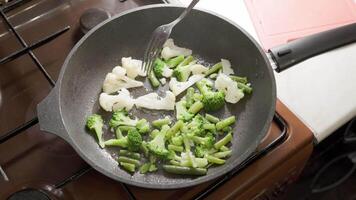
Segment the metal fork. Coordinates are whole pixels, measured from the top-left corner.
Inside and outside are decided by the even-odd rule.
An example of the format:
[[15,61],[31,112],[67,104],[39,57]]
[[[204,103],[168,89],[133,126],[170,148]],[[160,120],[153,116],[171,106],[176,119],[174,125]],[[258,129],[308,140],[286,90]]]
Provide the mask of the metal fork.
[[193,8],[199,1],[200,0],[193,0],[189,5],[181,14],[178,18],[171,22],[172,23],[162,25],[155,29],[151,36],[150,40],[145,51],[143,62],[141,68],[148,74],[151,72],[153,64],[155,60],[158,56],[162,47],[165,42],[169,37],[174,26],[179,23],[182,19],[186,17]]

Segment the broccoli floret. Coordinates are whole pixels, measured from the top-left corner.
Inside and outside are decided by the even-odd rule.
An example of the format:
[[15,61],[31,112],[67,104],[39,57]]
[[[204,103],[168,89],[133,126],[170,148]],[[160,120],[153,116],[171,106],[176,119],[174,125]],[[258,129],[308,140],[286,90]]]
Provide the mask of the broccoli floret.
[[114,112],[112,117],[110,121],[109,122],[110,127],[115,128],[121,125],[132,126],[136,126],[137,122],[136,118],[135,120],[131,119],[128,115],[128,113],[125,109],[121,109],[119,110]]
[[209,149],[213,146],[215,142],[215,138],[209,133],[208,135],[207,133],[205,137],[196,136],[196,135],[191,136],[191,138],[195,143],[200,145]]
[[201,158],[202,158],[206,155],[207,155],[209,151],[206,147],[199,145],[200,146],[196,146],[195,149],[195,156]]
[[164,69],[166,66],[166,64],[161,59],[157,58],[154,63],[153,67],[153,71],[156,77],[158,78],[162,78],[164,77],[163,74]]
[[138,121],[136,125],[136,127],[141,134],[149,132],[150,130],[149,122],[145,119],[142,119]]
[[177,135],[179,136],[175,136],[171,138],[172,144],[178,146],[182,146],[183,144],[183,139],[181,135]]
[[195,101],[194,97],[195,91],[193,87],[191,87],[187,89],[186,95],[185,99],[186,97],[186,107],[189,108],[192,106]]
[[191,73],[191,65],[187,65],[183,66],[178,66],[178,67],[174,69],[173,74],[177,79],[178,81],[182,82],[186,82],[188,79]]
[[93,114],[87,118],[86,125],[88,129],[95,133],[99,142],[100,147],[103,148],[105,147],[105,145],[102,137],[103,133],[103,129],[102,131],[103,125],[103,120],[101,116],[97,114]]
[[132,129],[128,131],[127,137],[128,149],[135,152],[139,151],[141,147],[143,141],[141,136],[139,132],[135,129]]
[[188,112],[186,105],[187,102],[184,99],[176,103],[176,116],[178,120],[188,121],[194,117],[194,114]]
[[212,85],[211,84],[207,79],[204,79],[196,83],[197,86],[200,92],[202,93],[203,97],[202,101],[204,105],[205,110],[208,111],[215,111],[223,107],[225,103],[225,99],[224,101],[225,96],[223,92],[221,91],[214,92],[212,89]]
[[165,144],[165,136],[168,130],[169,130],[169,126],[168,125],[164,125],[161,130],[154,138],[154,139],[148,142],[148,149],[155,155],[160,158],[167,159],[169,156],[169,151],[166,149]]
[[183,61],[184,61],[184,57],[185,56],[181,55],[170,59],[166,62],[169,67],[170,68],[174,68],[178,65]]

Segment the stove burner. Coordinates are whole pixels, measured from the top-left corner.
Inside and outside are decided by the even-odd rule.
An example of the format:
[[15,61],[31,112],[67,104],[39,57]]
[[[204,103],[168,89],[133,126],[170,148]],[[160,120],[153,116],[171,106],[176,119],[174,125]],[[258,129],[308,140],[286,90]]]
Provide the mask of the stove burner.
[[51,200],[47,194],[46,194],[42,191],[34,189],[25,189],[16,192],[9,197],[8,200]]
[[97,25],[101,22],[109,18],[110,18],[110,14],[108,12],[101,9],[95,8],[90,8],[83,13],[80,18],[80,24],[81,30],[84,34],[86,33]]

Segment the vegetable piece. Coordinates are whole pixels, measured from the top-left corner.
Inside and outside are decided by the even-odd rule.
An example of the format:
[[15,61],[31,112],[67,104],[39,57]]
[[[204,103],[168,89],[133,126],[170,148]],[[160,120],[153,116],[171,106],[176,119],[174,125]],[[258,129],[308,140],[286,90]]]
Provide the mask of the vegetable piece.
[[199,145],[195,147],[195,151],[194,152],[197,157],[202,158],[206,156],[209,152],[209,150],[204,146]]
[[200,64],[195,64],[190,67],[190,68],[192,72],[193,75],[201,74],[203,75],[207,72],[209,68],[206,67]]
[[191,63],[194,59],[194,57],[190,55],[191,56],[187,56],[177,67],[181,66],[185,66]]
[[153,172],[158,170],[157,166],[155,164],[151,163],[149,168],[149,172]]
[[122,168],[123,166],[123,170],[124,169],[130,173],[134,173],[135,171],[135,165],[130,163],[122,162],[119,163]]
[[207,169],[203,168],[196,168],[184,167],[172,165],[163,165],[163,169],[167,172],[175,174],[188,175],[205,175],[207,173]]
[[176,151],[179,152],[183,152],[184,148],[182,146],[178,146],[171,144],[168,145],[168,150]]
[[202,93],[203,97],[202,103],[204,104],[204,109],[207,111],[215,111],[223,107],[225,103],[224,98],[225,97],[224,93],[220,91],[214,92],[212,89],[212,83],[207,80],[208,79],[204,79],[196,83],[197,86],[200,92]]
[[169,67],[170,68],[174,68],[180,64],[180,63],[184,61],[184,57],[185,56],[181,55],[170,59],[166,62]]
[[229,151],[218,152],[213,154],[214,157],[219,158],[223,158],[231,156],[232,152],[231,150],[227,150]]
[[168,68],[168,67],[161,59],[157,58],[154,63],[153,68],[154,73],[157,78],[170,77],[171,77],[171,76],[173,72],[172,70]]
[[199,112],[204,106],[202,102],[201,101],[197,101],[189,108],[188,112],[193,113],[191,114],[195,114]]
[[149,170],[151,164],[150,163],[146,163],[142,165],[139,169],[140,173],[142,174],[146,174]]
[[225,151],[229,151],[230,149],[229,148],[225,146],[221,146],[220,149],[220,150],[224,152]]
[[227,75],[234,74],[234,70],[231,68],[231,64],[229,60],[225,59],[221,59],[222,68],[222,72]]
[[120,128],[116,128],[115,133],[117,139],[123,138],[125,136],[123,136],[121,131]]
[[209,76],[210,74],[217,73],[222,67],[222,63],[220,62],[218,63],[217,63],[211,67],[207,72],[206,70],[205,76]]
[[209,149],[214,145],[215,139],[211,134],[207,134],[205,137],[195,136],[196,135],[192,136],[191,135],[191,139],[196,143]]
[[216,132],[216,128],[214,124],[203,124],[202,128],[206,130],[213,131],[211,132]]
[[171,138],[172,144],[178,146],[182,146],[183,144],[183,139],[181,135],[177,135],[179,136],[175,136]]
[[190,75],[192,71],[191,72],[191,67],[194,65],[193,61],[192,63],[188,65],[180,66],[176,67],[173,72],[173,76],[175,76],[179,82],[186,82],[188,80]]
[[215,86],[219,91],[224,93],[225,95],[225,100],[230,103],[236,103],[241,99],[245,96],[244,95],[243,91],[238,88],[236,82],[234,81],[228,76],[224,74],[220,73],[217,78],[215,82]]
[[175,134],[184,126],[184,122],[182,120],[178,120],[167,132],[166,137],[168,139],[170,138]]
[[237,83],[237,87],[243,91],[243,92],[247,94],[251,94],[252,92],[252,88],[246,84],[245,84],[238,82]]
[[217,79],[215,78],[219,75],[216,73],[211,73],[213,74],[209,75],[209,78],[212,79]]
[[226,136],[214,144],[215,149],[219,149],[223,146],[230,142],[231,142],[232,138],[232,134],[230,133],[229,132]]
[[192,106],[195,101],[194,99],[195,89],[193,87],[189,87],[187,90],[185,98],[186,100],[186,107],[188,108]]
[[214,123],[214,124],[220,121],[220,119],[210,114],[206,113],[205,116],[206,119],[212,123]]
[[138,129],[130,129],[128,132],[127,136],[128,148],[130,151],[134,151],[136,152],[140,150],[142,142],[143,141],[141,135],[137,130]]
[[169,162],[173,165],[180,166],[180,162],[179,162],[175,160],[170,160]]
[[202,101],[203,99],[203,95],[199,93],[194,93],[193,97],[194,101]]
[[149,155],[149,149],[147,147],[147,142],[145,141],[143,141],[141,145],[141,151],[143,152],[145,157],[148,157]]
[[127,148],[128,144],[127,137],[123,137],[125,138],[115,139],[111,139],[104,142],[105,146],[116,146],[124,148]]
[[139,133],[143,134],[148,132],[150,131],[150,127],[149,123],[146,119],[142,119],[138,121],[136,125],[137,130],[138,128]]
[[233,81],[245,84],[247,84],[247,77],[242,77],[234,75],[231,75],[229,76]]
[[158,80],[160,81],[159,82],[163,85],[165,85],[167,81],[166,78],[162,78]]
[[159,128],[163,126],[163,125],[167,125],[171,124],[171,120],[167,115],[165,118],[161,119],[159,119],[152,121],[152,125],[157,128]]
[[106,147],[105,146],[102,136],[103,134],[103,129],[102,131],[103,125],[103,120],[101,116],[97,114],[92,114],[87,118],[86,123],[87,128],[93,133],[95,133],[99,143],[99,146],[102,148]]
[[169,128],[169,126],[168,125],[164,125],[162,128],[162,130],[158,133],[154,139],[148,142],[148,149],[155,155],[161,158],[165,159],[168,157],[169,153],[165,146],[165,136]]
[[127,75],[129,77],[133,79],[135,79],[138,75],[142,76],[146,76],[146,74],[142,68],[141,69],[142,63],[142,61],[141,60],[133,59],[130,57],[122,57],[121,61],[122,63],[122,67],[126,69]]
[[150,81],[151,85],[153,88],[157,88],[160,84],[159,80],[158,80],[153,71],[152,70],[149,74],[148,78]]
[[201,75],[193,75],[187,80],[189,81],[183,82],[178,82],[176,78],[172,77],[169,83],[170,90],[172,91],[175,96],[177,96],[181,93],[185,91],[185,90],[193,85],[197,82],[201,80],[204,77]]
[[133,104],[133,99],[130,95],[130,92],[126,89],[124,88],[119,91],[119,94],[115,95],[110,95],[105,93],[101,93],[99,97],[99,103],[101,107],[102,108],[106,111],[110,112],[114,110],[115,111],[124,108],[128,111],[133,107],[134,103]]
[[143,96],[138,97],[135,101],[136,106],[154,110],[174,110],[175,100],[176,100],[175,96],[172,92],[168,91],[166,91],[166,96],[164,97],[159,97],[157,93],[150,93]]
[[235,116],[231,116],[229,117],[224,119],[217,123],[216,122],[216,126],[217,130],[222,130],[222,129],[235,123],[236,119],[236,117]]
[[116,74],[112,73],[108,73],[105,78],[104,82],[103,83],[103,91],[108,94],[110,94],[118,91],[123,88],[132,88],[139,87],[143,86],[143,83],[139,81],[137,81],[128,77],[124,76],[121,77]]
[[121,132],[127,132],[132,129],[136,129],[135,128],[134,126],[130,126],[122,125],[124,126],[119,126],[118,129],[120,129]]
[[160,131],[156,129],[154,129],[150,134],[151,139],[152,138],[155,138]]
[[161,52],[161,56],[166,60],[170,59],[170,58],[182,55],[184,56],[188,56],[192,54],[192,50],[176,46],[174,43],[173,39],[168,39],[163,46],[163,48]]
[[194,117],[194,114],[188,112],[187,107],[186,108],[187,103],[183,98],[181,101],[177,102],[175,106],[176,108],[176,118],[179,120],[188,121]]
[[206,156],[207,160],[211,163],[218,164],[220,165],[225,163],[225,160],[219,158],[209,155]]
[[130,158],[125,156],[119,156],[118,159],[119,162],[121,162],[133,164],[137,167],[141,165],[140,161],[135,159]]
[[232,127],[228,126],[226,127],[225,127],[221,130],[226,133],[231,132],[232,132],[233,128],[232,130]]
[[132,119],[128,116],[128,112],[124,109],[121,109],[114,112],[112,117],[110,121],[109,122],[109,126],[113,128],[115,128],[122,125],[131,126],[136,126],[137,122],[137,119]]
[[181,153],[180,167],[181,166],[188,167],[192,167],[192,164],[189,159],[194,160],[195,167],[194,165],[193,167],[196,168],[203,168],[207,166],[208,164],[208,160],[205,158],[196,158],[191,152],[187,152],[185,153]]
[[121,149],[119,152],[119,156],[123,156],[138,160],[139,160],[141,156],[140,155],[139,153],[131,152],[130,151]]

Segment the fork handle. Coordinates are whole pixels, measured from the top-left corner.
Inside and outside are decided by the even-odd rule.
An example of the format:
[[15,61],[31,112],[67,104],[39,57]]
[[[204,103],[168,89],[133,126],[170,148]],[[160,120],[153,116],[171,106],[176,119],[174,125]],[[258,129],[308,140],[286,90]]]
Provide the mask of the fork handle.
[[192,0],[192,1],[189,5],[181,14],[177,19],[170,23],[171,25],[175,25],[181,21],[182,19],[186,17],[193,8],[199,1],[200,0]]

